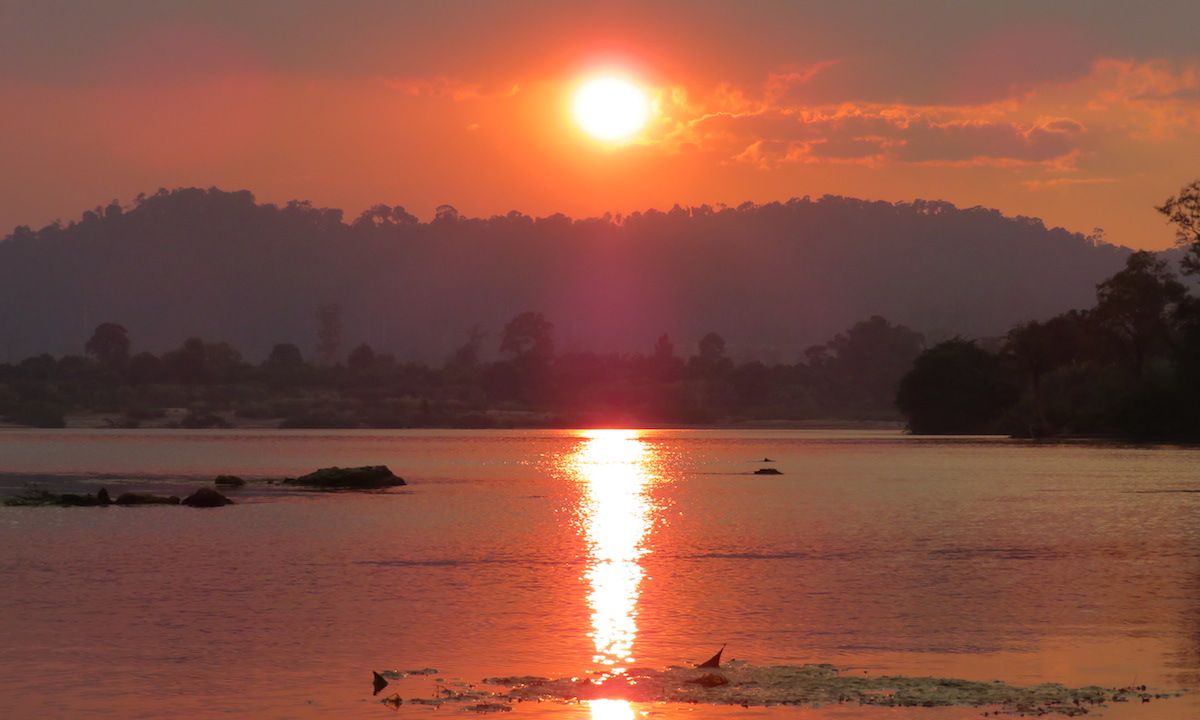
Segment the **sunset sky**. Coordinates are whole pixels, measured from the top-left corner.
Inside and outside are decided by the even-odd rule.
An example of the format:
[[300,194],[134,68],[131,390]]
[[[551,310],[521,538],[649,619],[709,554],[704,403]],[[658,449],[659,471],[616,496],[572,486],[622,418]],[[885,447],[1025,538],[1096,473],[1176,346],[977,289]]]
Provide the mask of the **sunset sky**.
[[[1153,207],[1200,174],[1200,1],[1112,0],[797,1],[655,2],[296,0],[0,0],[0,231],[79,218],[81,211],[166,187],[197,186],[252,190],[260,201],[308,200],[355,215],[372,204],[402,205],[425,221],[444,203],[471,217],[504,214],[591,216],[681,205],[758,203],[826,193],[885,200],[942,199],[963,207],[982,205],[1086,233],[1102,227],[1109,242],[1154,250],[1168,247],[1174,235]],[[585,134],[571,117],[571,94],[585,78],[610,71],[632,79],[648,94],[652,114],[645,128],[624,142],[600,141]]]

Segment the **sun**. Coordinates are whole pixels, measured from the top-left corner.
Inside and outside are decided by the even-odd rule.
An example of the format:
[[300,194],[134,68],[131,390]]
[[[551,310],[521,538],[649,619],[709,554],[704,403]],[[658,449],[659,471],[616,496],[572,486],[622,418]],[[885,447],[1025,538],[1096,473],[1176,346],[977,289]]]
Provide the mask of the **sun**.
[[590,136],[601,141],[616,142],[628,139],[645,126],[651,116],[651,104],[647,92],[634,81],[617,75],[602,75],[587,79],[580,84],[573,97],[572,114],[579,126]]

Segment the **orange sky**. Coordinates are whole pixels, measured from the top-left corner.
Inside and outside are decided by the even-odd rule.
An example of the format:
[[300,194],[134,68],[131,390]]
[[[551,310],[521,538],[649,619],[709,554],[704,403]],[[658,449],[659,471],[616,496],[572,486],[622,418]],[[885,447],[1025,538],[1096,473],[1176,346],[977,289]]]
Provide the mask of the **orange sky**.
[[[1102,227],[1109,242],[1157,250],[1170,245],[1174,234],[1152,207],[1200,174],[1200,3],[1099,0],[976,2],[775,2],[431,2],[276,0],[163,3],[152,0],[0,0],[0,169],[0,229],[77,219],[84,210],[165,187],[196,186],[251,190],[262,201],[307,200],[355,215],[372,204],[402,205],[426,221],[442,203],[471,216],[565,213],[577,217],[683,205],[758,202],[831,194],[886,200],[943,199],[964,207],[983,205],[1086,233]],[[597,67],[619,67],[643,80],[658,114],[633,142],[608,147],[584,137],[568,116],[569,87]]]

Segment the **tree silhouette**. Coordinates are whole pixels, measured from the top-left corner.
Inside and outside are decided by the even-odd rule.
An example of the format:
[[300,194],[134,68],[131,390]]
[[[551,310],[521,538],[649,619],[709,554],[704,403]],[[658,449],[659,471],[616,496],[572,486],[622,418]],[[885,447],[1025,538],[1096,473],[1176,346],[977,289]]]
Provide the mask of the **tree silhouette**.
[[715,332],[709,332],[700,339],[697,346],[698,354],[689,358],[689,367],[703,376],[708,377],[719,375],[732,367],[732,363],[726,356],[726,341],[721,335]]
[[507,323],[503,330],[500,348],[501,353],[513,356],[517,362],[535,365],[547,365],[553,360],[555,352],[554,344],[554,325],[539,312],[527,311],[519,314]]
[[208,379],[206,363],[204,341],[197,337],[193,337],[186,340],[178,349],[163,354],[163,362],[173,377],[179,382],[190,384],[198,384]]
[[103,363],[112,365],[125,361],[129,356],[129,351],[131,346],[126,328],[118,324],[107,322],[99,325],[85,345],[85,352]]
[[1004,338],[1002,349],[1005,354],[1013,359],[1026,376],[1028,383],[1033,417],[1025,419],[1029,436],[1050,435],[1057,431],[1047,414],[1044,381],[1047,375],[1058,368],[1076,363],[1083,359],[1092,323],[1088,313],[1080,311],[1071,311],[1042,322],[1034,321],[1019,324],[1011,329]]
[[907,416],[910,430],[918,434],[945,434],[995,432],[994,422],[1015,400],[1015,390],[1007,381],[997,358],[970,341],[955,338],[936,345],[922,353],[915,361],[912,368],[901,380],[896,400],[897,407]]
[[303,365],[303,357],[299,348],[295,345],[291,343],[279,343],[274,346],[266,361],[268,365],[279,367],[295,367]]
[[1157,211],[1166,216],[1175,227],[1177,243],[1181,246],[1186,247],[1188,251],[1181,263],[1185,273],[1191,274],[1200,273],[1200,178],[1183,187],[1179,193],[1168,198],[1162,206],[1155,207]]
[[1175,279],[1166,262],[1145,251],[1139,251],[1128,257],[1125,268],[1097,286],[1097,304],[1092,314],[1095,319],[1124,350],[1135,376],[1140,377],[1148,355],[1175,347],[1173,317],[1187,297],[1187,289]]
[[372,347],[366,343],[362,343],[351,351],[347,359],[347,366],[353,371],[357,373],[364,373],[372,368],[375,362],[376,355]]
[[887,407],[893,402],[900,379],[908,370],[923,348],[925,336],[902,325],[894,325],[881,316],[876,315],[867,320],[856,323],[843,334],[836,335],[828,344],[834,356],[827,360],[827,368],[835,377],[836,382],[860,389],[870,407],[877,408]]
[[385,228],[403,226],[416,226],[419,222],[418,218],[410,214],[401,206],[391,207],[383,203],[372,207],[365,211],[351,224],[355,229],[372,228]]

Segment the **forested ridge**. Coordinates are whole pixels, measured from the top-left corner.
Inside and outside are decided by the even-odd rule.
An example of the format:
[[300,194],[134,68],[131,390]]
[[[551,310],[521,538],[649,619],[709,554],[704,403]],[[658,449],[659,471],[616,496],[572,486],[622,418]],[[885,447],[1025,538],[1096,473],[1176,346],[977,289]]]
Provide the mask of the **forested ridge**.
[[[1181,250],[1171,258],[1128,250],[989,210],[922,202],[892,204],[833,197],[716,209],[705,207],[580,220],[509,215],[484,219],[465,218],[446,205],[426,224],[397,207],[376,206],[349,223],[338,210],[256,203],[250,194],[185,188],[87,212],[81,221],[42,229],[19,228],[0,245],[10,352],[23,333],[50,339],[96,317],[74,351],[40,353],[0,365],[0,416],[9,423],[54,427],[82,417],[93,426],[498,427],[902,421],[918,433],[998,432],[1024,436],[1103,435],[1159,440],[1194,440],[1200,431],[1200,301],[1183,280],[1200,271],[1200,183],[1157,208],[1178,227]],[[797,344],[850,312],[881,307],[802,347]]]
[[35,230],[20,226],[0,244],[0,359],[14,362],[41,353],[78,355],[97,324],[111,320],[127,328],[141,350],[164,352],[193,337],[228,343],[256,362],[283,341],[315,354],[318,308],[331,305],[341,308],[344,349],[364,342],[403,361],[439,364],[476,332],[489,334],[482,350],[494,360],[503,323],[522,311],[537,310],[555,322],[560,350],[607,353],[646,352],[663,332],[689,348],[710,331],[723,335],[733,359],[794,364],[806,349],[875,314],[934,338],[1000,336],[1014,323],[1043,318],[1090,303],[1095,284],[1120,268],[1128,250],[984,208],[959,209],[945,202],[885,203],[830,196],[732,208],[692,207],[600,218],[530,217],[519,213],[471,219],[444,205],[425,223],[398,207],[379,205],[354,218],[298,200],[281,206],[256,202],[251,192],[188,188],[158,193],[88,211],[79,220]]

